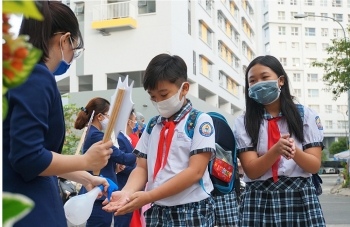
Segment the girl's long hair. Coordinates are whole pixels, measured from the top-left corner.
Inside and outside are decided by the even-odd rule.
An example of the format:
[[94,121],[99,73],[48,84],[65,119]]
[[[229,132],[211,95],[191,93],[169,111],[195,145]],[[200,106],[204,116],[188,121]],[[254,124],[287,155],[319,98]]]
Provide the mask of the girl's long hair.
[[290,135],[302,142],[304,141],[303,124],[300,113],[293,100],[294,98],[290,93],[288,76],[280,62],[275,57],[268,55],[264,56],[260,56],[254,59],[249,65],[246,70],[245,75],[245,94],[246,102],[245,125],[246,130],[249,136],[251,137],[254,148],[257,146],[260,128],[261,123],[263,119],[264,110],[264,106],[253,99],[249,97],[249,93],[248,90],[249,86],[248,77],[248,73],[251,68],[257,64],[263,65],[270,68],[274,72],[276,73],[278,77],[284,75],[284,84],[281,88],[280,99],[281,107],[281,111],[286,119]]

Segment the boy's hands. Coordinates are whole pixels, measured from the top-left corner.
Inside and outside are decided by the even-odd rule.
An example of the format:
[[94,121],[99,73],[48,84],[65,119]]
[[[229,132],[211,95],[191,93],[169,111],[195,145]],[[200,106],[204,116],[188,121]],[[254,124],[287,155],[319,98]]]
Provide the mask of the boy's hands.
[[151,196],[148,192],[144,192],[142,191],[136,192],[129,196],[128,197],[128,193],[121,191],[117,191],[119,192],[114,192],[112,195],[111,201],[109,204],[107,200],[103,201],[103,205],[108,204],[102,208],[104,210],[108,212],[115,212],[114,215],[121,215],[132,212],[132,211],[136,210],[149,203],[152,202]]
[[111,140],[105,143],[101,143],[103,142],[101,141],[92,145],[83,156],[85,160],[86,170],[97,171],[101,170],[108,162],[108,160],[113,151],[111,148],[113,144]]

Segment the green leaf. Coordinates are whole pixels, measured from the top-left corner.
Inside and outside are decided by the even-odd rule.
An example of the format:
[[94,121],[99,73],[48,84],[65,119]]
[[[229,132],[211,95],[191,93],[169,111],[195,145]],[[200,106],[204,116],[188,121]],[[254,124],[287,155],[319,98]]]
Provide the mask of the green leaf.
[[9,227],[13,226],[13,224],[22,218],[26,215],[32,210],[34,206],[34,202],[32,200],[25,196],[20,194],[16,194],[5,192],[3,192],[3,200],[2,198],[3,206],[3,222],[2,222],[4,227]]
[[24,59],[23,64],[23,71],[18,71],[14,70],[12,71],[16,73],[12,81],[7,77],[3,75],[3,83],[6,87],[11,88],[17,87],[18,86],[25,82],[32,71],[34,67],[39,60],[42,54],[41,50],[36,48],[32,48],[29,52],[27,57]]
[[42,15],[37,8],[34,1],[29,1],[27,0],[23,1],[18,0],[14,1],[3,1],[2,4],[2,12],[10,14],[10,13],[23,14],[24,16],[25,17],[35,19],[40,21],[44,19]]
[[4,121],[7,115],[8,109],[8,104],[7,100],[5,96],[3,96],[2,99],[2,120]]

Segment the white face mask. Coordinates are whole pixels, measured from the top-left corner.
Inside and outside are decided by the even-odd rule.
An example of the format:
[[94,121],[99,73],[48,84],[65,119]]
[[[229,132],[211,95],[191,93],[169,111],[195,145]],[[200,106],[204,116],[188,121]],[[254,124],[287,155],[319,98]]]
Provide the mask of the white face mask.
[[183,82],[178,92],[171,97],[163,101],[157,102],[152,101],[152,102],[154,106],[158,111],[161,116],[165,118],[169,118],[170,117],[180,110],[183,105],[185,98],[185,96],[184,95],[180,101],[180,95],[184,84]]
[[104,117],[105,118],[101,121],[100,122],[102,129],[102,130],[106,130],[107,128],[108,122],[109,124],[109,119],[103,115]]

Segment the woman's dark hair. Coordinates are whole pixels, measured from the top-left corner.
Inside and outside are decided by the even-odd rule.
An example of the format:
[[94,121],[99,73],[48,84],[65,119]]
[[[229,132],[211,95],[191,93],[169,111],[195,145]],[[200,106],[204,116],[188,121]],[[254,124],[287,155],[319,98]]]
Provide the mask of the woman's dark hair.
[[143,79],[143,85],[145,90],[154,90],[157,86],[159,81],[165,80],[171,83],[175,83],[179,88],[183,82],[187,81],[187,65],[181,57],[174,55],[172,56],[168,54],[161,54],[156,56],[151,60],[146,69]]
[[79,130],[84,128],[88,123],[92,113],[94,110],[94,119],[99,113],[103,114],[107,111],[109,110],[110,104],[106,99],[98,97],[91,99],[88,103],[85,108],[82,108],[80,112],[77,114],[77,118],[74,124],[74,128]]
[[78,21],[75,15],[71,9],[66,5],[58,1],[36,1],[36,5],[39,10],[44,17],[44,21],[39,21],[34,19],[28,18],[23,17],[23,18],[19,34],[24,35],[29,35],[29,41],[33,46],[42,50],[43,54],[40,60],[45,62],[48,60],[49,54],[49,44],[50,38],[54,37],[54,33],[61,32],[65,33],[70,32],[72,38],[80,40],[76,49],[82,48],[84,45],[82,36],[80,32],[79,27]]
[[246,70],[245,75],[245,93],[246,103],[245,126],[246,130],[248,134],[251,138],[255,148],[257,145],[261,122],[263,118],[264,110],[264,106],[253,99],[249,97],[248,89],[249,89],[248,73],[252,67],[258,64],[263,65],[270,68],[279,77],[284,75],[284,84],[281,88],[280,99],[281,107],[281,111],[286,119],[290,135],[296,137],[299,141],[304,142],[303,127],[303,123],[298,109],[293,101],[294,97],[290,93],[288,76],[280,62],[275,57],[268,55],[264,56],[260,56],[254,59],[249,65]]

